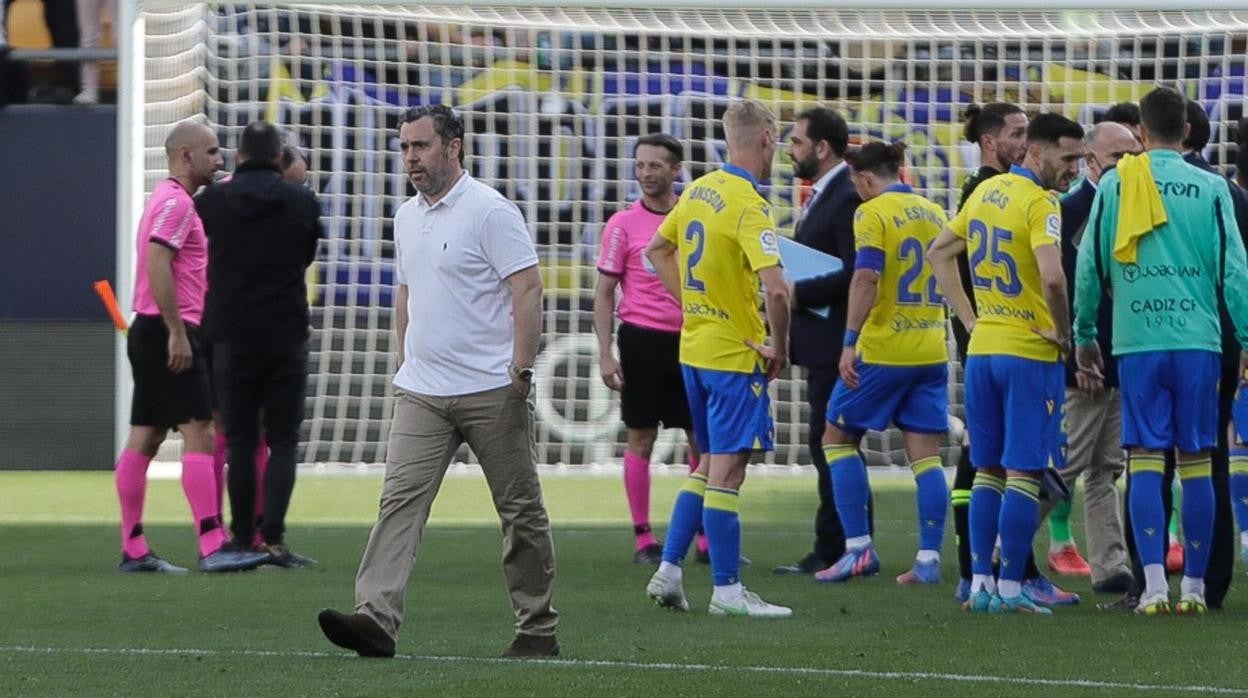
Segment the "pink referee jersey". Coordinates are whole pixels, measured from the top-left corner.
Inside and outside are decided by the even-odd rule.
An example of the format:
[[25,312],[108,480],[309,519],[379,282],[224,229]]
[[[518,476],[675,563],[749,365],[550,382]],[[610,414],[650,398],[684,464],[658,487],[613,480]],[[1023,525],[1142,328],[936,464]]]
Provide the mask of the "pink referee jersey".
[[192,198],[176,180],[170,178],[158,184],[149,199],[141,220],[137,237],[134,300],[134,312],[145,315],[159,315],[160,311],[154,299],[147,271],[149,243],[155,242],[175,251],[172,268],[179,312],[184,322],[196,325],[201,323],[207,286],[207,242],[202,223],[196,212]]
[[680,332],[682,322],[680,303],[669,294],[644,253],[665,215],[651,211],[640,201],[636,201],[611,217],[605,225],[597,265],[599,271],[619,278],[622,291],[618,307],[619,321],[653,330]]

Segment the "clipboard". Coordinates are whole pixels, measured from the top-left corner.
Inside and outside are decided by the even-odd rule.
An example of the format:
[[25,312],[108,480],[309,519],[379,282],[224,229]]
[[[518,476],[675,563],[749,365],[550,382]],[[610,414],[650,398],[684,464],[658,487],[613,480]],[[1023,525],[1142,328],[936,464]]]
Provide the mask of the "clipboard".
[[[833,273],[842,269],[844,265],[841,259],[798,243],[790,238],[779,236],[779,250],[784,269],[784,277],[792,283]],[[830,314],[830,306],[805,309],[823,319],[827,319]]]

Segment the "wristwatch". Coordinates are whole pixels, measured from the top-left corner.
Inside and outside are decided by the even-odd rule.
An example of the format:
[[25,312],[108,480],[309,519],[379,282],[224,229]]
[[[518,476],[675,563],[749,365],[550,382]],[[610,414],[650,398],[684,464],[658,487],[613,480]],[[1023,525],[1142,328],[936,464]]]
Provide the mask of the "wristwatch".
[[511,368],[517,377],[526,382],[532,381],[534,370],[532,367],[517,367],[513,365]]

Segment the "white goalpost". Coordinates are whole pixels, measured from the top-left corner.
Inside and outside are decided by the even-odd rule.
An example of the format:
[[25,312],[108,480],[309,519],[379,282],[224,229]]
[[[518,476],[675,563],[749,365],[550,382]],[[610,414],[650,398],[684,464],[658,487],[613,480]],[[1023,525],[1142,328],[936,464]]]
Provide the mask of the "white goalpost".
[[[964,178],[978,165],[977,149],[962,139],[961,112],[971,102],[1012,101],[1031,111],[1058,111],[1088,125],[1115,102],[1134,101],[1158,83],[1177,86],[1209,112],[1214,136],[1206,154],[1216,166],[1231,164],[1247,89],[1248,12],[1227,0],[1206,1],[1198,11],[1180,3],[1101,0],[1093,10],[1073,2],[938,2],[792,0],[772,6],[757,0],[642,2],[635,0],[507,1],[227,4],[120,1],[116,27],[119,49],[117,292],[124,311],[129,309],[133,286],[134,236],[145,196],[164,175],[162,141],[170,125],[191,117],[213,126],[231,155],[247,122],[268,118],[307,154],[327,233],[315,269],[311,374],[301,462],[347,464],[384,462],[392,397],[392,214],[411,193],[397,158],[396,124],[405,107],[440,101],[456,108],[466,119],[468,169],[519,204],[537,247],[546,288],[544,348],[538,363],[538,460],[571,466],[617,461],[624,436],[616,399],[599,381],[591,318],[597,244],[604,220],[638,194],[629,157],[637,136],[665,130],[686,145],[685,182],[723,163],[725,151],[717,118],[734,98],[762,99],[781,117],[783,138],[799,110],[820,103],[840,110],[850,124],[852,140],[903,140],[908,144],[906,176],[916,189],[951,211]],[[777,448],[764,462],[785,465],[809,464],[803,375],[794,369],[772,386]],[[804,190],[782,148],[766,193],[783,232],[789,232]],[[126,433],[130,394],[129,370],[122,338],[118,338],[116,395],[118,448]],[[900,462],[901,438],[888,432],[869,435],[864,447],[872,464]],[[683,462],[683,436],[668,432],[655,450],[658,462]],[[961,417],[960,369],[951,372],[951,413]]]

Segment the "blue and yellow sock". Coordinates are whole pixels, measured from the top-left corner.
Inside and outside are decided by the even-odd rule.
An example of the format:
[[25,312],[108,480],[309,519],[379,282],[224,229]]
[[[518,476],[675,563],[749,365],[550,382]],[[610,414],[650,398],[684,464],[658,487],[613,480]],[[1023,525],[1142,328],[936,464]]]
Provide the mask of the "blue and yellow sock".
[[1198,460],[1181,462],[1178,467],[1178,473],[1182,483],[1182,509],[1185,556],[1185,577],[1204,579],[1209,560],[1214,519],[1214,493],[1211,476],[1211,460],[1206,457]]
[[1003,495],[1006,483],[1004,479],[981,471],[976,473],[971,492],[969,511],[969,528],[972,563],[972,571],[974,575],[985,575],[989,577],[993,575],[992,554],[996,541]]
[[1230,494],[1235,515],[1241,535],[1248,532],[1248,449],[1241,446],[1234,446],[1230,451],[1229,480]]
[[999,517],[999,532],[1001,540],[1001,553],[999,575],[1000,580],[1021,581],[1026,568],[1039,518],[1039,506],[1040,484],[1037,479],[1023,476],[1009,476],[1006,481]]
[[687,478],[676,498],[663,547],[662,560],[671,564],[680,565],[688,550],[690,543],[702,525],[704,498],[707,487],[707,479],[705,475],[694,473]]
[[823,450],[828,466],[833,485],[835,506],[847,539],[870,535],[868,508],[870,496],[866,468],[855,446],[851,445],[824,445]]
[[741,532],[738,505],[738,490],[707,486],[705,497],[705,504],[702,514],[704,527],[708,541],[713,585],[721,586],[739,583]]
[[949,492],[939,455],[916,460],[911,466],[917,488],[916,495],[919,526],[919,550],[940,551],[942,545],[949,499]]
[[1160,456],[1141,456],[1131,455],[1129,459],[1128,469],[1130,481],[1129,505],[1133,532],[1140,561],[1143,566],[1154,564],[1164,564],[1167,536],[1162,495],[1165,465],[1164,458]]

